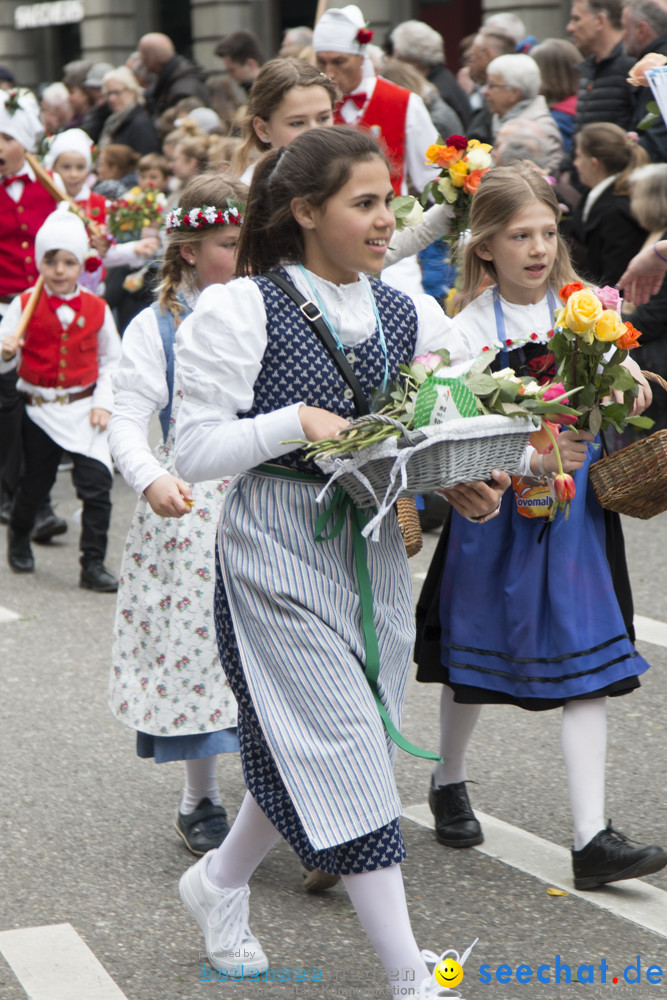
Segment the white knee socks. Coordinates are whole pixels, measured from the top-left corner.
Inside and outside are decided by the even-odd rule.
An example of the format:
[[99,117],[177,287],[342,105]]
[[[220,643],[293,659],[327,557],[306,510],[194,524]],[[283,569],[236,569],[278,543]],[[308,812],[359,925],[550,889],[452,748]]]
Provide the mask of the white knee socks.
[[417,996],[420,985],[430,972],[422,959],[411,928],[407,907],[400,864],[389,867],[359,874],[343,875],[342,879],[351,901],[367,936],[378,954],[396,996],[411,995],[402,990],[412,989]]
[[580,850],[605,826],[604,815],[604,795],[606,740],[606,698],[567,702],[563,709],[561,735],[562,749],[566,772],[574,830],[574,850]]
[[247,791],[229,834],[209,860],[206,873],[212,884],[218,888],[239,888],[247,884],[254,871],[271,848],[281,839],[281,835],[255,801]]
[[450,687],[443,685],[441,694],[440,713],[440,753],[443,763],[436,765],[433,774],[433,782],[434,786],[458,783],[465,780],[465,756],[471,736],[481,711],[481,705],[455,704],[454,693]]
[[185,785],[179,809],[182,814],[187,814],[194,811],[203,798],[208,798],[213,804],[220,805],[221,803],[216,774],[217,755],[185,760]]

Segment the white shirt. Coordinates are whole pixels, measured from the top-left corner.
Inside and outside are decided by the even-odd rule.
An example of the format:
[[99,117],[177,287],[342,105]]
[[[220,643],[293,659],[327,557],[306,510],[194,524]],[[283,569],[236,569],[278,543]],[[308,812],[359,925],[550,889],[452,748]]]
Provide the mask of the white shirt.
[[[428,146],[436,143],[438,138],[437,130],[421,97],[411,92],[407,108],[405,138],[405,167],[402,188],[402,193],[407,193],[406,173],[419,193],[426,184],[438,176],[439,168],[425,162],[425,153]],[[360,110],[352,100],[344,100],[340,110],[341,117],[348,125],[357,125],[374,91],[377,77],[371,75],[363,77],[359,85],[352,93],[366,92],[367,96],[366,103]]]
[[614,183],[618,175],[614,174],[605,178],[592,188],[588,193],[582,211],[582,218],[585,223],[594,204],[606,189]]
[[[267,342],[267,319],[263,296],[255,281],[243,277],[225,285],[213,285],[202,292],[194,314],[186,319],[177,332],[176,354],[177,376],[185,394],[176,421],[175,462],[181,476],[198,482],[235,474],[295,450],[298,446],[281,444],[285,440],[305,437],[297,412],[302,404],[298,399],[278,410],[251,418],[242,417],[253,406],[253,387],[259,375]],[[351,347],[377,335],[372,303],[362,282],[338,286],[308,272],[344,346]],[[452,324],[432,297],[423,294],[414,299],[418,320],[416,355],[445,346],[451,351],[453,363],[465,357],[465,347],[452,332]],[[291,280],[308,299],[313,294],[298,267],[289,264],[286,269]]]

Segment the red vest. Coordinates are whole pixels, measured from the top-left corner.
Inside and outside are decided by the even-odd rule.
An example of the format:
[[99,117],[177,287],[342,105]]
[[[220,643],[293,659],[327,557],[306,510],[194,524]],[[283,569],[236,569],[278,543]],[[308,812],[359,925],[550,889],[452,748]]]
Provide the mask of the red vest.
[[[18,370],[18,375],[33,386],[68,388],[75,386],[88,386],[96,381],[98,374],[98,333],[104,322],[106,304],[104,300],[81,288],[82,303],[80,310],[67,328],[63,329],[59,318],[49,305],[46,293],[42,293],[29,324]],[[30,292],[26,291],[21,296],[21,308],[25,308]]]
[[88,198],[80,201],[76,199],[76,204],[82,209],[87,218],[88,218],[98,225],[103,225],[106,220],[106,210],[107,202],[105,197],[95,192],[90,192]]
[[[391,182],[396,194],[400,194],[405,171],[405,140],[408,104],[411,92],[381,77],[377,77],[373,93],[361,117],[354,127],[368,131],[384,148],[389,160],[391,169]],[[334,115],[334,124],[346,124],[337,109]]]
[[55,210],[56,202],[37,181],[25,181],[21,200],[16,204],[8,194],[4,186],[0,182],[0,297],[13,297],[37,281],[38,271],[34,256],[34,240],[37,232],[49,214]]

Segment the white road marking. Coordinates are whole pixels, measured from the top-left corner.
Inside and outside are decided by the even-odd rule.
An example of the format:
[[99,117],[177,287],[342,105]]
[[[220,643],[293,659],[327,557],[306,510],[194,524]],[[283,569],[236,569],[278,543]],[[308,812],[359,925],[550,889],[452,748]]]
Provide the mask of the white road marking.
[[21,616],[7,608],[0,606],[0,624],[7,623],[11,621],[18,620]]
[[667,647],[667,623],[663,622],[639,615],[635,615],[634,622],[637,639],[652,644]]
[[29,928],[24,928],[0,932],[0,951],[30,1000],[72,1000],[76,996],[88,1000],[127,1000],[126,996],[114,982],[89,948],[69,923]]
[[[476,810],[476,814],[483,828],[485,841],[474,849],[525,873],[551,886],[565,890],[572,895],[667,938],[667,892],[638,879],[617,883],[588,892],[579,891],[573,888],[570,851],[516,827]],[[402,814],[419,825],[433,830],[433,819],[428,803],[408,807]]]

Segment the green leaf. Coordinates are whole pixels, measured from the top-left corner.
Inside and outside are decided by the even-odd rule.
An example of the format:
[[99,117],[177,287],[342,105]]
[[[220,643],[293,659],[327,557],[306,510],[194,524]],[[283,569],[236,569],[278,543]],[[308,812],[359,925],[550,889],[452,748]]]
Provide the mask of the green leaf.
[[614,388],[624,392],[635,388],[636,382],[629,370],[621,365],[609,365],[604,372],[604,376],[610,380],[610,383]]
[[469,389],[477,396],[485,396],[494,393],[498,388],[498,384],[496,380],[490,376],[482,374],[472,374],[468,373],[464,380]]
[[626,423],[639,428],[650,429],[654,425],[655,421],[648,417],[644,416],[635,416],[627,418]]
[[591,411],[589,417],[589,428],[592,434],[596,435],[600,430],[602,423],[602,417],[599,406],[595,406]]
[[647,111],[647,113],[638,123],[636,127],[641,130],[645,130],[655,125],[663,120],[661,114]]

